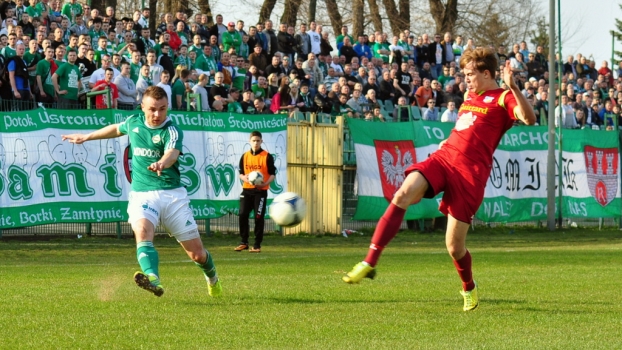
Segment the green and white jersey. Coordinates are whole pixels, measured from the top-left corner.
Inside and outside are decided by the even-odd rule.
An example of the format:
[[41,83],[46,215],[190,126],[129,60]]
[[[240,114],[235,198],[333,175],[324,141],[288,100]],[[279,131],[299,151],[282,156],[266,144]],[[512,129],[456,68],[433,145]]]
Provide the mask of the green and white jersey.
[[52,76],[51,72],[51,68],[50,61],[42,60],[37,63],[36,75],[41,76],[42,84],[44,92],[50,96],[55,96],[55,92],[53,84],[51,77]]
[[79,86],[79,82],[82,77],[80,70],[77,65],[66,62],[68,63],[62,63],[55,73],[58,77],[59,91],[66,90],[67,94],[61,96],[66,99],[74,100],[78,100]]
[[179,168],[179,162],[177,161],[170,167],[162,171],[160,176],[147,169],[151,164],[160,160],[166,151],[170,149],[176,149],[182,151],[183,132],[169,119],[165,120],[159,127],[151,127],[146,124],[144,113],[128,117],[124,122],[119,124],[118,129],[120,133],[128,135],[130,142],[130,154],[132,158],[132,180],[131,187],[132,191],[142,192],[173,189],[183,187],[181,180]]
[[82,15],[83,11],[82,6],[78,3],[73,4],[69,3],[67,3],[63,6],[61,14],[67,17],[72,25],[76,23],[75,19],[78,15]]
[[4,56],[7,60],[12,57],[15,56],[16,56],[16,50],[7,45],[0,51],[0,54]]

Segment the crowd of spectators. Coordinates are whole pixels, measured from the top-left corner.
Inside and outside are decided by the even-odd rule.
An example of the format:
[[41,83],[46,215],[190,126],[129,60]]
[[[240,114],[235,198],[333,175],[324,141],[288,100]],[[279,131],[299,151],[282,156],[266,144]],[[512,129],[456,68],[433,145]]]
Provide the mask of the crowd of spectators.
[[[189,18],[183,12],[162,14],[154,34],[147,25],[152,12],[147,8],[135,11],[132,17],[117,18],[113,7],[99,10],[73,0],[63,4],[58,0],[5,0],[0,3],[1,28],[0,33],[0,84],[11,87],[0,89],[0,97],[6,101],[38,102],[56,108],[84,108],[84,92],[108,89],[111,93],[97,96],[95,103],[96,108],[134,109],[140,104],[143,92],[151,85],[161,86],[168,94],[170,108],[176,110],[226,111],[246,114],[268,113],[340,115],[371,120],[408,120],[416,109],[422,119],[455,122],[466,91],[466,84],[458,64],[463,50],[485,45],[450,33],[413,35],[408,29],[391,38],[385,33],[378,32],[352,37],[344,25],[335,40],[315,22],[300,24],[297,29],[286,24],[275,26],[271,20],[248,26],[241,20],[225,22],[222,15],[216,15],[214,25],[207,25],[207,15],[197,14]],[[566,127],[601,126],[612,128],[620,116],[622,80],[614,80],[614,74],[605,62],[597,69],[594,61],[578,54],[576,58],[570,55],[563,65],[561,105],[557,106],[557,122]],[[530,52],[524,40],[507,52],[504,45],[490,48],[497,52],[500,69],[496,73],[501,87],[500,71],[508,59],[520,87],[540,118],[547,114],[549,85],[548,64],[542,45]]]

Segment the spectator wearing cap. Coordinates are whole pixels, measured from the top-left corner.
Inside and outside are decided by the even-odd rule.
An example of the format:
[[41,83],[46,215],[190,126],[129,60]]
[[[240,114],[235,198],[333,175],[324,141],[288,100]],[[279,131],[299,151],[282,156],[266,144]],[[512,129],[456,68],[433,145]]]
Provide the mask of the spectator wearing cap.
[[268,64],[266,56],[262,52],[263,49],[261,43],[257,42],[254,47],[252,52],[248,58],[250,65],[254,66],[257,68],[259,75],[265,75],[266,67]]
[[223,47],[223,52],[228,52],[230,48],[234,49],[237,54],[240,50],[240,46],[242,43],[242,37],[239,32],[235,28],[235,22],[229,22],[227,26],[227,31],[222,34],[221,40]]

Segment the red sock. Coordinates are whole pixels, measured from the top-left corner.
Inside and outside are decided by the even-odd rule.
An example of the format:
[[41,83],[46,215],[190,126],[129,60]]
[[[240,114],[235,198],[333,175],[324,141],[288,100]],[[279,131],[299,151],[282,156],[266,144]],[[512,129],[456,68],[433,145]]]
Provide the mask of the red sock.
[[466,253],[460,260],[454,260],[453,262],[462,281],[463,291],[469,291],[475,288],[475,285],[472,278],[472,259],[468,249]]
[[379,221],[374,233],[368,253],[364,261],[374,268],[385,246],[394,238],[398,231],[405,215],[406,210],[399,207],[391,203]]

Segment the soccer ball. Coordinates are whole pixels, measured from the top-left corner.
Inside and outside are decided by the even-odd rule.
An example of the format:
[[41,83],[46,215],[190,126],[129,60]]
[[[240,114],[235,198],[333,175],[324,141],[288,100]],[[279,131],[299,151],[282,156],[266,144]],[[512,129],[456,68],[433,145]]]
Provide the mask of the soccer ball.
[[248,179],[250,183],[254,185],[258,185],[262,183],[264,179],[262,173],[258,171],[253,171],[248,175]]
[[269,215],[275,223],[282,227],[293,227],[301,223],[306,213],[306,205],[304,200],[298,194],[291,192],[286,192],[275,197],[269,208]]

